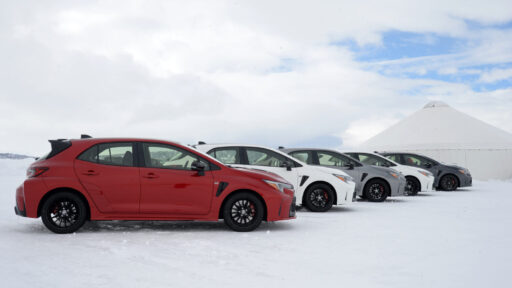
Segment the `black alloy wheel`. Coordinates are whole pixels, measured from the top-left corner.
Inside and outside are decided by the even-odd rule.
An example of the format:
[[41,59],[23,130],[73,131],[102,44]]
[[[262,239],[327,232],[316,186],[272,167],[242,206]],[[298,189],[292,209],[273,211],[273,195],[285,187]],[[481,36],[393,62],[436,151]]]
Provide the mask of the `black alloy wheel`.
[[420,182],[415,178],[410,176],[407,176],[406,179],[406,185],[405,189],[407,193],[407,195],[412,196],[413,196],[417,195],[420,190],[420,186],[421,186]]
[[69,192],[59,192],[49,197],[44,203],[42,207],[41,214],[42,220],[45,226],[54,233],[62,234],[75,232],[85,223],[87,216],[87,210],[84,201],[78,196]]
[[449,174],[444,176],[443,176],[440,181],[440,186],[441,190],[448,191],[453,191],[457,189],[458,185],[458,179],[453,175]]
[[306,208],[313,212],[324,212],[330,210],[334,202],[334,191],[327,185],[319,183],[320,184],[315,184],[308,188],[305,194],[304,200]]
[[382,180],[378,179],[373,179],[375,180],[370,180],[366,185],[364,193],[369,202],[382,202],[388,197],[389,193],[389,188],[386,182]]
[[261,200],[253,194],[245,192],[239,192],[228,198],[223,208],[223,218],[226,225],[235,231],[244,232],[252,231],[258,227],[262,221],[264,216],[264,206]]

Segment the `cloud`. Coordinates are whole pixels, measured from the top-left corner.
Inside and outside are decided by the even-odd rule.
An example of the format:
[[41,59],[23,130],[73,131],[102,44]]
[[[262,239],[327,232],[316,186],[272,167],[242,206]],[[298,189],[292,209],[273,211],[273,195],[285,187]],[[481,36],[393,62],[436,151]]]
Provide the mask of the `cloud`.
[[[314,142],[323,145],[355,145],[375,131],[423,106],[429,99],[439,99],[463,108],[479,105],[473,112],[512,132],[508,113],[499,118],[488,112],[497,107],[512,108],[506,89],[476,91],[467,83],[427,79],[432,71],[453,75],[469,72],[481,74],[483,70],[475,65],[512,62],[510,30],[493,27],[511,20],[512,3],[505,1],[486,2],[476,1],[386,1],[319,1],[315,2],[279,1],[242,2],[238,1],[98,1],[42,3],[35,2],[2,2],[0,9],[0,62],[4,66],[0,73],[0,111],[2,150],[37,155],[46,152],[49,138],[76,137],[83,132],[97,136],[135,136],[172,139],[187,143],[203,140],[210,142],[253,142],[272,146]],[[419,34],[416,41],[435,46],[437,34],[462,39],[465,46],[452,54],[370,63],[360,62],[351,46],[331,44],[350,40],[362,46],[383,47],[383,33],[395,30]],[[476,32],[467,24],[468,20],[483,24]],[[480,97],[488,97],[493,100],[483,104]],[[418,76],[409,78],[408,72]]]
[[512,78],[512,68],[510,69],[493,69],[490,71],[484,72],[480,77],[479,81],[481,82],[492,83],[503,80],[507,80]]

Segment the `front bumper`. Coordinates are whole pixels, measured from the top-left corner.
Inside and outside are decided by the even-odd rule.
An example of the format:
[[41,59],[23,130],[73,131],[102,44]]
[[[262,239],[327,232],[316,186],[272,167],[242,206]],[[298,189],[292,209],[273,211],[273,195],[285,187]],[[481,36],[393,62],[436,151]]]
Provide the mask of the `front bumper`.
[[464,174],[458,178],[460,178],[459,188],[460,187],[468,187],[472,186],[472,176],[469,174]]
[[435,190],[434,184],[435,182],[435,178],[432,176],[431,178],[430,176],[426,182],[427,183],[422,183],[422,192],[431,192]]

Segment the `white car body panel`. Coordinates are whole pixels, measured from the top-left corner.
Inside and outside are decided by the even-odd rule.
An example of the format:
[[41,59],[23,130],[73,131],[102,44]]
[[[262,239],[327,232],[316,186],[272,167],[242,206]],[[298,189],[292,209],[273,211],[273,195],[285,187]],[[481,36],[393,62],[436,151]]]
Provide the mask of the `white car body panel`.
[[[284,167],[274,167],[253,165],[237,164],[225,164],[234,167],[240,167],[258,169],[275,173],[285,179],[294,186],[296,194],[296,204],[301,206],[304,193],[309,185],[316,182],[325,182],[331,185],[334,189],[337,196],[337,205],[349,203],[353,201],[354,194],[356,183],[352,181],[345,182],[337,178],[333,174],[344,176],[351,179],[346,173],[340,170],[309,165],[298,160],[280,151],[268,147],[242,144],[202,144],[195,147],[198,150],[206,154],[213,149],[223,147],[250,147],[270,150],[283,156],[291,161],[299,163],[303,167],[293,167],[290,172]],[[303,176],[308,176],[307,180],[301,185]]]

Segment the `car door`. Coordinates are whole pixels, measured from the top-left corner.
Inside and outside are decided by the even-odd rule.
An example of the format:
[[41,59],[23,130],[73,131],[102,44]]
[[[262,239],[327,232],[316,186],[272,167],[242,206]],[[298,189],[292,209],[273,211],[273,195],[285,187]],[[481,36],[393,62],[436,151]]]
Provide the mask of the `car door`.
[[[245,166],[249,168],[254,168],[272,172],[278,174],[290,183],[297,189],[298,188],[300,173],[299,174],[300,167],[295,167],[295,161],[283,155],[264,148],[254,147],[240,147],[240,151],[244,160],[242,162],[242,166]],[[290,162],[293,166],[289,169],[285,167],[285,162]]]
[[103,213],[138,213],[140,196],[139,168],[135,164],[134,143],[128,142],[113,142],[111,143],[102,143],[93,146],[78,156],[74,163],[75,172],[80,182],[84,188],[89,194],[99,210]]
[[[195,154],[179,147],[166,144],[143,142],[141,146],[144,162],[140,170],[141,195],[140,208],[140,212],[145,214],[150,213],[157,213],[173,215],[204,215],[209,213],[213,196],[213,175],[209,168],[209,163]],[[205,163],[207,167],[203,173],[192,170],[192,163],[195,161],[201,161]]]

